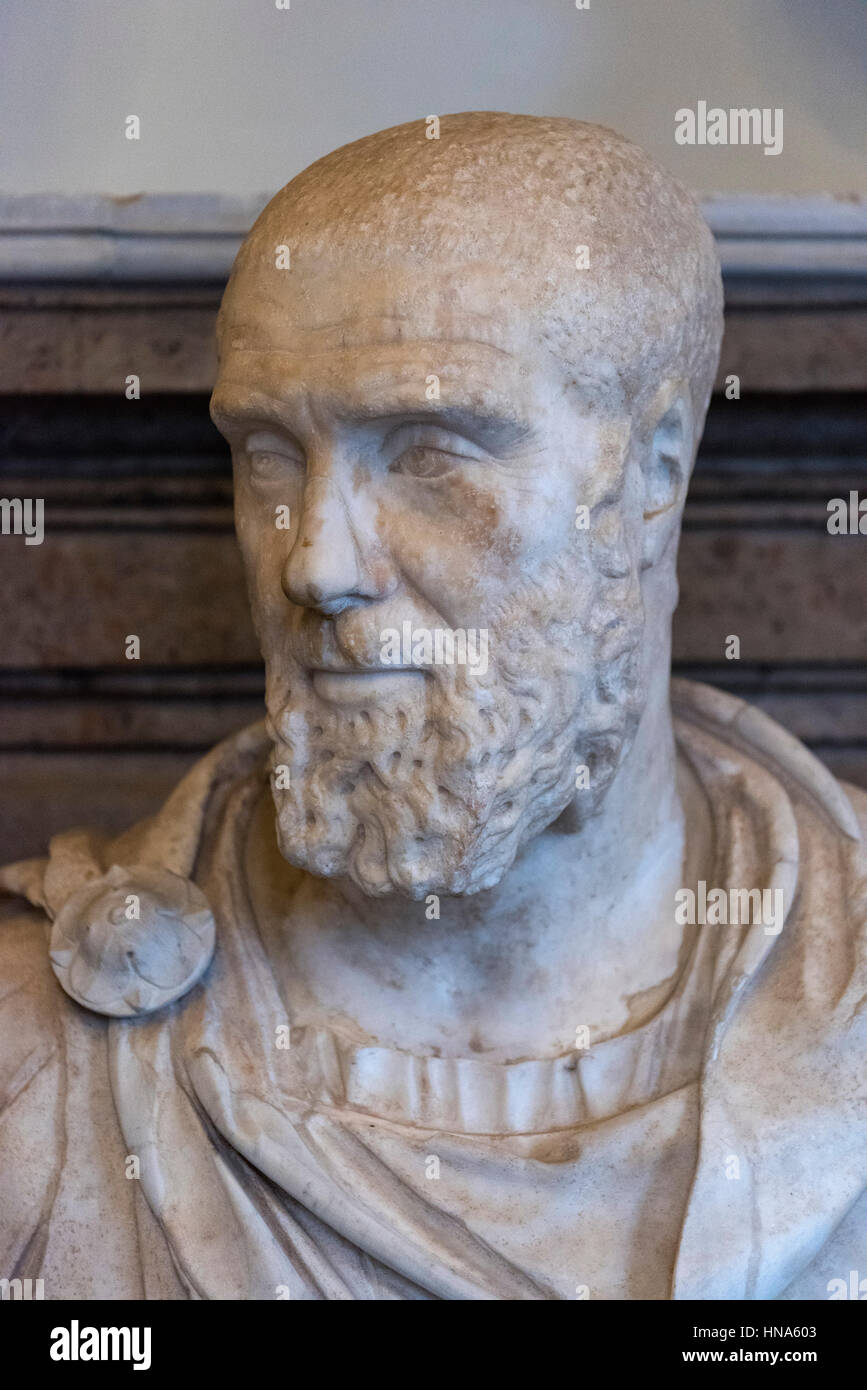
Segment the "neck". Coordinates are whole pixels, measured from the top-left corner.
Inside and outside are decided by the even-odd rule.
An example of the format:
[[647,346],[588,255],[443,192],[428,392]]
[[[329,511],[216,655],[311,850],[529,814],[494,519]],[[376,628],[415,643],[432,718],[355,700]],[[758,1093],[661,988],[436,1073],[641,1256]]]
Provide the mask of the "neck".
[[[597,815],[580,826],[572,805],[523,851],[497,886],[466,898],[441,898],[438,903],[369,898],[350,882],[323,880],[287,868],[276,851],[270,795],[260,808],[248,869],[266,944],[286,995],[293,1023],[337,1027],[358,1039],[417,1053],[485,1057],[500,1061],[560,1054],[575,1046],[577,1028],[588,1028],[591,1043],[636,1026],[657,1009],[677,976],[682,930],[674,923],[674,894],[684,880],[684,811],[678,789],[666,661],[651,688],[637,733]],[[701,823],[695,788],[684,784],[690,822]]]

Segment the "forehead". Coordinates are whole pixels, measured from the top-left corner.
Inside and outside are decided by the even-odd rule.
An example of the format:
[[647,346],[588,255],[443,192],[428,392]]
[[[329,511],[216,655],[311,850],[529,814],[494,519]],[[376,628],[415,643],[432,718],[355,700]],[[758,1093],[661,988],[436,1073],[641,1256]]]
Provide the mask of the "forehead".
[[477,341],[510,354],[532,351],[532,331],[525,311],[505,292],[496,268],[388,265],[384,267],[312,265],[294,261],[291,269],[282,270],[260,257],[234,277],[225,296],[220,318],[220,351],[329,353],[341,349],[364,349],[374,342],[398,344],[404,340]]
[[566,383],[592,398],[611,378],[594,353],[580,353],[567,372],[545,340],[543,319],[528,301],[527,288],[497,266],[390,266],[386,269],[310,267],[293,263],[291,270],[278,269],[271,258],[260,257],[235,275],[225,298],[220,324],[220,371],[215,399],[226,407],[250,392],[279,398],[299,389],[352,411],[375,410],[377,393],[404,393],[407,405],[425,394],[434,375],[439,395],[517,415],[562,392]]

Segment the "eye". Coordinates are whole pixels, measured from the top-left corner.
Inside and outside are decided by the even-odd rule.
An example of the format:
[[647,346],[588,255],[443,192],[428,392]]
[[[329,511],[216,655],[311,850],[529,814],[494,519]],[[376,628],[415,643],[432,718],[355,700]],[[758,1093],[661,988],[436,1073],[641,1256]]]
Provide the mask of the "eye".
[[468,441],[447,431],[424,425],[402,426],[391,436],[390,442],[393,458],[388,471],[422,479],[435,479],[443,477],[456,471],[463,460],[478,460],[483,457]]
[[456,456],[425,446],[416,445],[406,450],[390,466],[390,471],[425,479],[438,478],[454,471],[458,460]]
[[299,450],[288,440],[276,435],[263,432],[259,432],[248,437],[244,445],[244,453],[248,464],[250,480],[259,483],[268,483],[274,481],[282,481],[305,467],[304,460]]

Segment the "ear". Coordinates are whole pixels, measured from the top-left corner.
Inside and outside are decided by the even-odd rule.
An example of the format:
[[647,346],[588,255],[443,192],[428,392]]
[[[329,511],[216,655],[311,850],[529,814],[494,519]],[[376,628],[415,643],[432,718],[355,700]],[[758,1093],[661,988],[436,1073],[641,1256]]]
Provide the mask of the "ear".
[[642,553],[642,568],[647,568],[657,563],[667,549],[679,526],[682,507],[685,498],[693,452],[693,415],[688,385],[683,381],[668,381],[660,387],[645,417],[646,422],[642,458],[644,535]]

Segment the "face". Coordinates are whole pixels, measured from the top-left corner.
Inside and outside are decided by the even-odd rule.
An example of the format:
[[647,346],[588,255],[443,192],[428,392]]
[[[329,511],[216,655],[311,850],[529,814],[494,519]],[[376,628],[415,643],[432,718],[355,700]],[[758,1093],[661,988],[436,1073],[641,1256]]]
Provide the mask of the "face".
[[578,388],[527,334],[526,323],[503,314],[490,275],[472,284],[441,272],[425,281],[416,268],[409,274],[304,277],[303,294],[281,271],[249,270],[227,300],[213,417],[231,444],[235,473],[236,519],[256,625],[266,661],[269,728],[273,739],[272,778],[281,850],[288,861],[318,875],[349,876],[368,894],[468,893],[496,884],[524,842],[548,825],[574,797],[581,816],[594,812],[633,733],[642,702],[637,658],[643,616],[630,517],[641,509],[629,491],[630,424],[588,379]]

